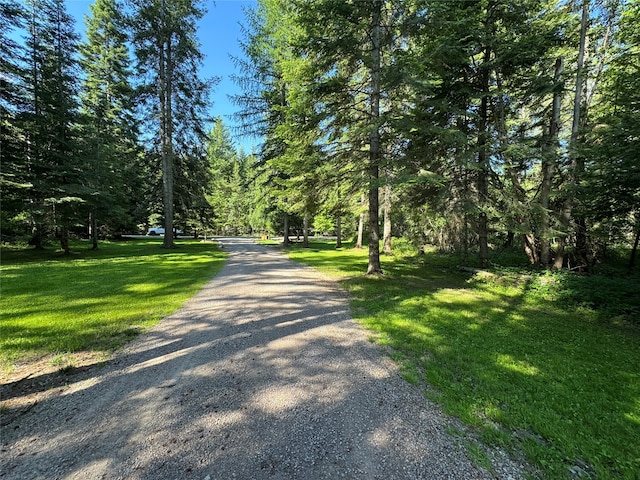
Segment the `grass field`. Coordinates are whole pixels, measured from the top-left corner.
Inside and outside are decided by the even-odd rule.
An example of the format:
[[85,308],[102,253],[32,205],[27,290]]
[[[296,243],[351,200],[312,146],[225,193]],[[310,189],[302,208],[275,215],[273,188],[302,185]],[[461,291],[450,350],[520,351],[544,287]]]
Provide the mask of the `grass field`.
[[25,362],[50,354],[65,354],[83,351],[106,352],[112,351],[178,308],[221,268],[225,256],[214,244],[181,239],[174,250],[163,250],[161,246],[162,238],[116,242],[103,242],[97,251],[91,251],[87,242],[77,242],[72,245],[73,253],[67,256],[53,250],[37,251],[31,249],[2,247],[0,315],[0,362],[4,371],[10,370],[15,362]]
[[488,275],[463,273],[454,268],[461,259],[431,252],[425,255],[382,257],[384,276],[366,278],[367,251],[350,249],[336,250],[330,243],[314,242],[309,250],[295,246],[289,250],[290,257],[338,277],[352,296],[352,315],[372,330],[375,340],[391,347],[407,381],[423,386],[427,395],[443,405],[445,411],[460,418],[489,444],[498,445],[523,454],[548,478],[595,479],[639,479],[640,472],[640,331],[637,322],[640,286],[639,277],[583,277],[529,272],[522,268],[498,268]]

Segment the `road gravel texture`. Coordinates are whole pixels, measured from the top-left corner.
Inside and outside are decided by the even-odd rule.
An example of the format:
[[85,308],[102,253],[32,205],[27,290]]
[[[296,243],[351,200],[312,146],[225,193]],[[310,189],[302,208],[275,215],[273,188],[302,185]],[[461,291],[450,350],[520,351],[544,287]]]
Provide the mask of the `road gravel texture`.
[[447,433],[464,428],[424,397],[421,389],[405,382],[382,348],[368,341],[368,334],[350,318],[347,297],[336,284],[313,269],[291,262],[278,252],[247,239],[220,238],[220,244],[230,255],[221,272],[181,309],[128,346],[104,366],[96,367],[40,402],[2,427],[1,479],[226,479],[516,479],[525,476],[525,468],[496,449],[485,452],[492,464],[490,471],[475,465],[467,456],[469,439]]

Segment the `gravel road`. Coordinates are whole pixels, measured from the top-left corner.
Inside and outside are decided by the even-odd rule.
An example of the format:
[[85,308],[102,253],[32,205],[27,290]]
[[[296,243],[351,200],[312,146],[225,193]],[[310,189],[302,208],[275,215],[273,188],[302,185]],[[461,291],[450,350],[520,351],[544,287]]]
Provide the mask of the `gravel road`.
[[180,310],[137,339],[105,366],[92,368],[60,389],[2,427],[1,479],[305,479],[514,479],[523,477],[525,469],[497,450],[488,451],[492,471],[478,467],[468,458],[464,440],[447,432],[463,428],[424,398],[421,389],[406,383],[380,347],[369,342],[367,333],[350,318],[346,296],[337,285],[314,270],[293,263],[274,250],[247,239],[222,238],[219,243],[231,254],[222,271]]

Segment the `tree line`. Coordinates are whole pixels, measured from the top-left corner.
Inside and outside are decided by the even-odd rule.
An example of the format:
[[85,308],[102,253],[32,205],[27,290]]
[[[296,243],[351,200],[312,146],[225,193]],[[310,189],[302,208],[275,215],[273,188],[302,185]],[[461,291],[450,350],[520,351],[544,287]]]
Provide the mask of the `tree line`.
[[[2,239],[16,239],[27,235],[29,243],[41,249],[46,238],[56,236],[65,252],[69,251],[69,234],[90,235],[96,248],[99,236],[138,231],[148,225],[163,224],[169,233],[177,227],[194,231],[212,226],[213,213],[207,198],[212,183],[211,161],[207,156],[210,92],[217,79],[204,79],[198,74],[204,60],[197,39],[196,25],[205,13],[202,2],[187,0],[127,0],[96,0],[85,19],[86,39],[81,41],[63,0],[0,1],[1,90],[0,109],[2,120]],[[165,235],[164,247],[172,247],[173,235]]]
[[640,235],[640,129],[639,116],[640,3],[636,0],[525,0],[518,2],[502,0],[369,0],[261,0],[248,14],[242,44],[246,58],[238,60],[238,83],[243,86],[237,117],[247,131],[265,137],[259,160],[282,211],[308,219],[330,220],[339,238],[342,220],[358,219],[357,243],[369,237],[369,273],[380,273],[380,247],[391,253],[391,235],[409,237],[416,245],[433,244],[446,251],[475,251],[484,267],[496,249],[520,244],[532,264],[588,271],[614,245],[632,246],[631,268]]
[[[264,232],[284,234],[286,244],[291,228],[306,240],[310,231],[336,234],[339,247],[344,236],[369,247],[368,273],[381,273],[380,254],[393,253],[392,238],[402,236],[416,245],[477,254],[481,265],[490,263],[492,252],[509,247],[522,248],[532,265],[589,271],[613,246],[631,247],[630,268],[640,239],[640,101],[640,2],[636,0],[397,0],[261,0],[247,11],[235,81],[242,87],[236,117],[244,132],[264,139],[257,156],[237,150],[222,119],[209,118],[210,93],[217,79],[203,79],[198,73],[204,61],[195,29],[206,3],[196,0],[96,0],[86,21],[86,40],[80,41],[62,0],[0,1],[0,101],[2,153],[2,239],[26,237],[37,247],[54,234],[67,252],[70,233],[89,235],[96,247],[98,237],[162,223],[166,229],[229,234]],[[164,247],[173,246],[172,235],[165,235]]]

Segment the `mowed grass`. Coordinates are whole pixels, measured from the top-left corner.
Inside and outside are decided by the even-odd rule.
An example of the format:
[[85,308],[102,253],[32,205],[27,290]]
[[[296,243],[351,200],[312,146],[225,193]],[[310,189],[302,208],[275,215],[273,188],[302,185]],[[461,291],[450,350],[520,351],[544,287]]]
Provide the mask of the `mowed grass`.
[[[290,257],[336,276],[351,294],[353,315],[373,331],[377,341],[390,346],[407,380],[423,386],[427,395],[443,405],[445,411],[460,418],[490,445],[499,445],[517,453],[524,453],[538,471],[531,474],[535,477],[585,479],[640,479],[640,334],[638,326],[621,316],[613,318],[610,308],[596,309],[566,299],[580,294],[571,278],[512,270],[487,276],[459,272],[455,267],[459,259],[435,253],[418,256],[382,257],[384,277],[365,277],[367,250],[335,249],[332,244],[314,242],[310,249],[291,248]],[[640,282],[637,276],[618,280],[626,292],[640,292]],[[628,307],[626,315],[635,315],[634,307]],[[621,299],[619,303],[629,305],[629,300]],[[598,293],[584,293],[591,298]]]
[[53,249],[42,251],[6,247],[2,249],[0,315],[0,361],[5,372],[16,362],[26,362],[45,355],[84,351],[109,352],[117,348],[177,309],[220,269],[226,256],[214,244],[180,239],[176,248],[171,250],[161,249],[162,238],[100,243],[99,250],[91,251],[87,243],[77,242],[72,245],[73,253],[67,257]]

